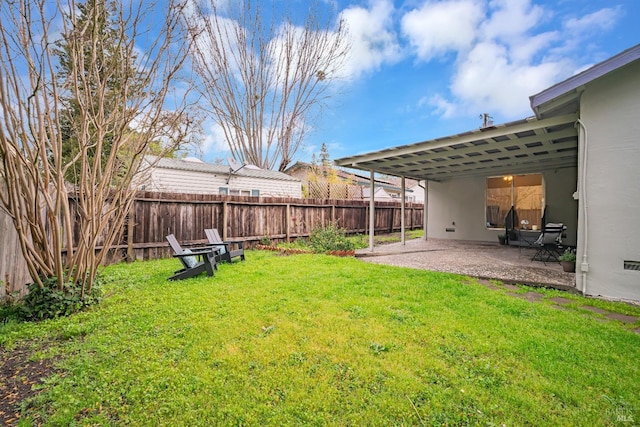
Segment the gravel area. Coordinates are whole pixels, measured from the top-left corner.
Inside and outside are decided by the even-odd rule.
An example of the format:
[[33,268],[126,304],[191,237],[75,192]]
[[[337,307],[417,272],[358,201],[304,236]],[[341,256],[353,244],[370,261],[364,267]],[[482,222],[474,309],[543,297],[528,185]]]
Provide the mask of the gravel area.
[[535,253],[534,249],[507,246],[485,242],[458,241],[437,239],[415,239],[407,241],[405,245],[398,243],[377,246],[372,253],[369,249],[358,250],[356,256],[367,262],[454,273],[485,279],[495,279],[510,283],[553,287],[565,290],[575,290],[575,273],[565,273],[558,262],[550,262],[544,263],[530,260]]

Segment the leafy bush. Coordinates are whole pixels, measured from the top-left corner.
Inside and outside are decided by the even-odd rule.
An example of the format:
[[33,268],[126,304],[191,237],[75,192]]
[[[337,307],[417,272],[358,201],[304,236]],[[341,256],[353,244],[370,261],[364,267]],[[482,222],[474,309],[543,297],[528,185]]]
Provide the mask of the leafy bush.
[[346,230],[339,227],[335,221],[328,224],[329,225],[313,228],[309,237],[309,244],[315,252],[321,253],[331,251],[347,251],[355,249],[355,244],[346,237]]
[[260,238],[260,244],[266,246],[271,246],[272,244],[272,242],[269,236],[268,235]]
[[559,261],[574,262],[576,261],[576,256],[575,249],[571,248],[567,248],[558,258]]
[[79,311],[88,306],[99,303],[101,299],[101,291],[97,279],[90,292],[83,295],[81,285],[73,283],[65,283],[62,290],[57,289],[57,278],[48,278],[43,281],[44,285],[43,288],[34,283],[28,286],[29,293],[20,301],[18,312],[20,318],[24,320],[42,320],[62,316],[66,316]]

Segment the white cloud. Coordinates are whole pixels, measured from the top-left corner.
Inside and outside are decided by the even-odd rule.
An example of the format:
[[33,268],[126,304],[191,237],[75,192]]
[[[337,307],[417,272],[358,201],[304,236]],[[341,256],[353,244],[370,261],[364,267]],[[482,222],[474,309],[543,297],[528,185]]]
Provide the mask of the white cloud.
[[435,108],[435,111],[444,118],[450,118],[454,117],[457,113],[457,104],[450,102],[440,95],[437,94],[430,97],[431,98],[424,97],[419,101],[418,106],[420,107],[424,105],[430,105]]
[[581,33],[591,33],[599,31],[611,29],[615,24],[621,13],[620,7],[615,8],[604,8],[580,18],[573,18],[567,21],[565,27],[573,33],[583,34]]
[[[510,118],[531,114],[528,101],[529,96],[553,84],[565,70],[564,64],[557,62],[546,62],[538,64],[516,64],[510,59],[508,50],[505,46],[490,42],[485,42],[477,45],[458,65],[457,71],[452,80],[451,91],[457,103],[464,106],[460,111],[464,113],[485,113],[498,114]],[[433,107],[440,110],[441,101]]]
[[500,40],[506,43],[513,43],[513,38],[520,39],[525,34],[539,23],[544,14],[544,10],[539,6],[531,5],[531,0],[492,0],[489,4],[489,8],[492,12],[487,20],[481,26],[482,39],[487,40]]
[[469,48],[476,37],[478,24],[483,16],[482,3],[476,0],[455,0],[442,2],[425,2],[422,7],[412,10],[403,16],[401,22],[402,34],[407,37],[418,58],[422,60],[428,60],[452,50],[461,51]]
[[206,129],[203,140],[202,145],[202,151],[205,152],[228,153],[230,152],[226,137],[222,128],[219,124],[214,122],[207,125],[203,125],[203,129]]
[[368,8],[353,6],[342,11],[340,15],[347,25],[351,46],[350,56],[345,67],[345,74],[353,79],[369,71],[375,71],[382,65],[386,63],[394,63],[401,58],[400,46],[393,30],[393,22],[392,17],[394,10],[392,0],[370,0]]
[[[561,24],[563,17],[554,16],[554,12],[538,5],[532,0],[425,0],[421,6],[406,13],[401,20],[402,31],[418,59],[426,62],[450,53],[455,55],[454,70],[450,77],[449,93],[430,94],[421,99],[420,103],[428,102],[434,113],[446,118],[469,114],[489,113],[499,115],[503,119],[512,119],[531,114],[528,97],[566,77],[582,62],[580,44],[590,32],[611,29],[621,14],[621,8],[604,8],[579,18],[570,19]],[[558,29],[542,31],[537,29],[555,24]]]

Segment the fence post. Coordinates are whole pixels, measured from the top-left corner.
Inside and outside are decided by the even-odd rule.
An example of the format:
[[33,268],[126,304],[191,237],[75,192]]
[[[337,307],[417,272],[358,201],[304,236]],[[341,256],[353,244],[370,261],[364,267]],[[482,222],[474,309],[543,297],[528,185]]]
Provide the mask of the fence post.
[[228,230],[227,232],[228,224],[228,215],[227,208],[228,210],[227,200],[223,200],[223,207],[222,212],[223,216],[222,221],[223,225],[222,230],[223,234],[222,237],[223,241],[226,241],[228,237]]
[[127,262],[133,262],[135,259],[135,255],[133,247],[134,242],[135,214],[137,202],[136,204],[135,201],[129,213],[127,223],[127,256],[126,258]]
[[285,220],[286,222],[285,226],[286,240],[287,243],[290,243],[290,233],[291,213],[291,207],[289,203],[287,203],[286,206],[286,216]]

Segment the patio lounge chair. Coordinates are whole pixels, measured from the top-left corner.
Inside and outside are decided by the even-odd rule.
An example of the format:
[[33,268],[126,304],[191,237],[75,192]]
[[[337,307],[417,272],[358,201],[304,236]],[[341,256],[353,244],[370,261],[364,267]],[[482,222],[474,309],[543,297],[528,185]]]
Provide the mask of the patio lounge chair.
[[215,247],[209,246],[187,249],[182,248],[173,234],[169,234],[166,239],[174,252],[173,256],[179,258],[184,268],[175,272],[173,276],[168,280],[178,280],[190,278],[198,275],[206,271],[208,276],[213,276],[214,272],[217,268],[216,261],[216,256],[219,250]]
[[532,257],[532,261],[541,261],[545,264],[550,261],[557,262],[560,254],[560,246],[562,242],[562,236],[566,229],[565,225],[561,223],[549,223],[544,225],[544,227],[538,239],[532,245],[537,248],[536,254]]
[[[240,240],[233,240],[223,241],[220,236],[218,230],[214,228],[215,229],[205,229],[205,233],[210,244],[217,246],[220,251],[217,257],[217,261],[223,261],[232,262],[232,259],[238,257],[243,261],[245,260],[244,249],[244,241]],[[230,246],[234,244],[237,248],[232,250]]]

